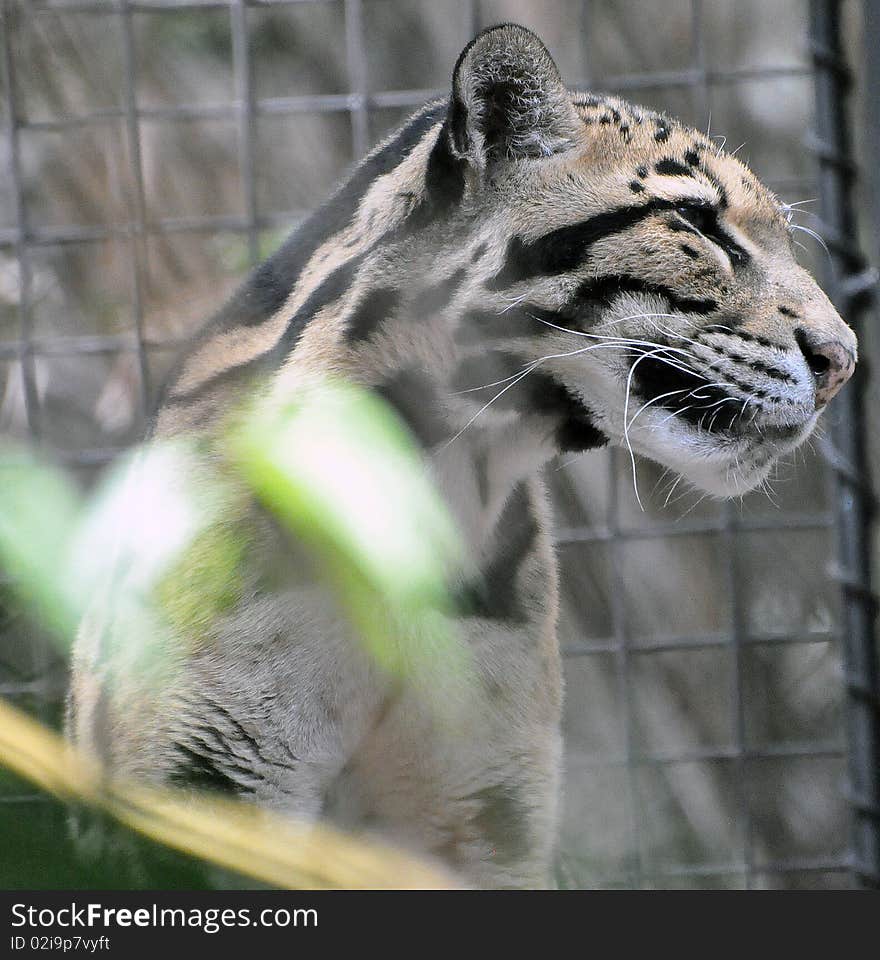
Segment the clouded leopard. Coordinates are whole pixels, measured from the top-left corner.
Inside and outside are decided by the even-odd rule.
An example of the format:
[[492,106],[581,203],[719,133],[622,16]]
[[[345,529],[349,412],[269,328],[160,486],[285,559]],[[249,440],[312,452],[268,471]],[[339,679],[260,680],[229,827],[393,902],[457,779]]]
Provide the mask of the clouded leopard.
[[198,647],[182,649],[173,683],[146,692],[121,664],[108,664],[107,628],[84,625],[76,645],[69,723],[71,736],[121,772],[153,780],[223,787],[266,807],[374,832],[446,863],[467,883],[493,887],[543,886],[550,882],[560,785],[561,666],[555,633],[558,585],[541,467],[561,452],[617,444],[658,462],[714,496],[736,496],[758,485],[779,457],[806,440],[823,408],[854,371],[857,341],[813,280],[795,261],[787,209],[745,166],[702,134],[664,115],[610,97],[568,92],[541,40],[522,27],[506,24],[483,32],[460,53],[448,98],[427,104],[365,159],[336,193],[265,262],[195,338],[166,391],[153,436],[207,435],[257,382],[282,395],[313,374],[341,376],[380,394],[408,424],[470,550],[474,576],[454,585],[457,629],[472,653],[478,681],[455,705],[456,722],[440,721],[426,705],[424,684],[399,682],[374,666],[321,595],[262,576],[283,549],[273,528],[255,513],[245,573],[230,611],[208,625]]

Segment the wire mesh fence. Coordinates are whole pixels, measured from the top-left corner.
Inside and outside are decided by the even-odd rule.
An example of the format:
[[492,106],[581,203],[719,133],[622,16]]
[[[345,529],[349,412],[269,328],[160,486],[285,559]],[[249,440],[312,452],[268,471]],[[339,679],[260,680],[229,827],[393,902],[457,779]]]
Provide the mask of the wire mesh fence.
[[[545,38],[572,86],[616,92],[739,142],[759,175],[787,201],[816,200],[805,222],[824,237],[830,254],[803,252],[845,317],[857,321],[870,281],[856,242],[850,190],[854,169],[845,122],[847,66],[841,52],[841,3],[798,0],[775,4],[674,0],[647,10],[641,2],[356,0],[30,0],[2,0],[2,122],[8,167],[0,197],[0,429],[38,445],[87,484],[95,471],[140,436],[174,352],[241,276],[317,203],[346,168],[425,99],[443,94],[457,50],[481,27],[503,20],[522,21]],[[825,438],[779,481],[772,500],[759,493],[731,505],[696,500],[645,461],[638,464],[638,487],[653,494],[639,510],[629,459],[605,451],[552,469],[563,580],[561,638],[566,658],[566,778],[558,879],[569,886],[830,886],[880,883],[878,704],[867,537],[870,492],[864,470],[860,382],[845,391]],[[64,665],[10,600],[0,603],[0,692],[54,721],[64,691]],[[29,816],[36,798],[0,781],[3,816]]]

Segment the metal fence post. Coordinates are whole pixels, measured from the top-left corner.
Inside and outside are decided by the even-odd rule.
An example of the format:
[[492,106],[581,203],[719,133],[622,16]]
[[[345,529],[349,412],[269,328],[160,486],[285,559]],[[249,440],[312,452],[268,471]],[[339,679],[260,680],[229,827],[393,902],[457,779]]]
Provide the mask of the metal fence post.
[[[870,522],[873,498],[867,472],[864,409],[865,370],[863,365],[855,382],[839,399],[832,425],[829,457],[834,476],[838,526],[836,574],[843,594],[842,649],[846,691],[846,728],[848,743],[849,800],[852,808],[852,871],[861,886],[880,887],[880,703],[874,625],[877,603],[871,589],[870,552]],[[830,252],[825,286],[842,315],[857,329],[873,279],[855,245],[855,215],[851,189],[854,171],[845,107],[849,76],[841,49],[841,3],[837,0],[810,0],[810,43],[815,72],[816,129],[810,145],[817,159],[822,230]]]

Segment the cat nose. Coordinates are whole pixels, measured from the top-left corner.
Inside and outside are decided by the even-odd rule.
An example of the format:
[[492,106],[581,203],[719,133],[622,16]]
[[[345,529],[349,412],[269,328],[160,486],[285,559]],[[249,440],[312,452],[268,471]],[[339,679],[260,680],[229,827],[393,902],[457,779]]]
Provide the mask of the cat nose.
[[796,331],[795,338],[813,376],[815,387],[815,404],[817,409],[827,404],[840,390],[853,374],[855,367],[855,357],[839,339],[823,340],[810,332],[801,328]]

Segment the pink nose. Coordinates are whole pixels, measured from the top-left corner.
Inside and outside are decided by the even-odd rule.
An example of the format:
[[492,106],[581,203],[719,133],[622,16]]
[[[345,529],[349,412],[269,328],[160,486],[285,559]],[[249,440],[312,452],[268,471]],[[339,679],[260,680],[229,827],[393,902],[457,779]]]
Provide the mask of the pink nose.
[[798,343],[812,373],[815,384],[815,403],[817,408],[824,406],[836,395],[853,374],[855,367],[855,358],[843,345],[840,341],[832,340],[814,344],[808,334],[798,338]]

